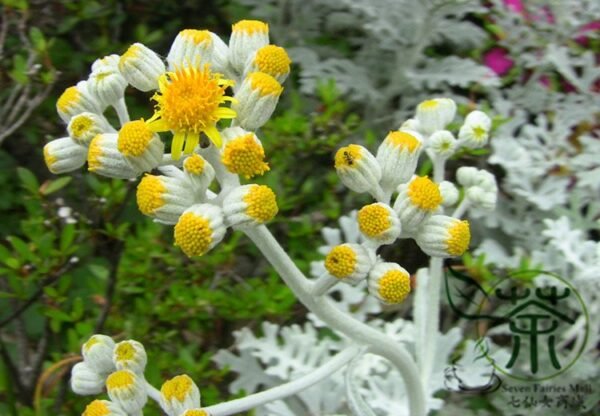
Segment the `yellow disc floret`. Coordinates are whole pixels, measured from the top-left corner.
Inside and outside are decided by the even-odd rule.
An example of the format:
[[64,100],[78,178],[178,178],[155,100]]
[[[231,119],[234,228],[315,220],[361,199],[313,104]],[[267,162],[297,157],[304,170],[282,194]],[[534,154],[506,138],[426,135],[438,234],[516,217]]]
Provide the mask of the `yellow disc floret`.
[[195,44],[198,45],[205,42],[212,42],[212,38],[210,34],[210,31],[206,30],[185,29],[185,30],[180,31],[180,35],[185,38],[191,41]]
[[60,112],[67,112],[72,106],[77,104],[81,98],[81,94],[78,89],[74,86],[67,88],[59,98],[57,102],[57,107]]
[[268,186],[260,185],[253,185],[249,191],[242,200],[247,204],[246,214],[260,223],[264,223],[271,220],[278,213],[278,208],[275,194]]
[[183,412],[183,416],[209,416],[209,415],[206,411],[199,409],[193,409],[191,410],[187,410],[184,414]]
[[104,401],[99,400],[95,400],[88,405],[87,405],[82,415],[83,416],[105,416],[110,415],[111,411],[110,410]]
[[134,358],[136,354],[136,350],[132,344],[128,342],[121,342],[115,350],[116,358],[117,361],[129,361]]
[[141,212],[146,215],[152,215],[154,212],[165,204],[163,197],[163,195],[166,191],[166,187],[162,182],[159,177],[150,174],[146,174],[137,187],[136,197],[138,206]]
[[180,402],[183,402],[188,394],[189,394],[193,385],[193,381],[189,376],[185,375],[179,375],[167,381],[162,385],[161,389],[161,393],[165,399],[169,401],[175,399]]
[[432,100],[427,100],[422,102],[418,105],[419,109],[426,110],[432,110],[436,108],[440,105],[439,100],[435,99],[430,99]]
[[157,103],[154,115],[148,122],[151,129],[156,132],[165,131],[174,131],[174,137],[171,152],[174,159],[179,159],[182,149],[187,154],[191,154],[199,142],[200,133],[205,133],[214,144],[220,147],[221,143],[220,134],[216,128],[216,123],[221,119],[230,119],[236,116],[235,111],[230,108],[219,106],[227,101],[232,101],[232,97],[224,95],[228,86],[233,86],[233,81],[222,79],[220,74],[210,72],[208,64],[202,68],[188,67],[180,68],[173,72],[168,72],[159,78],[159,91],[151,98]]
[[325,266],[328,272],[333,276],[340,279],[346,278],[354,273],[357,265],[357,256],[354,250],[350,247],[346,245],[340,245],[335,247],[330,251],[325,260]]
[[381,277],[378,282],[378,293],[383,300],[388,303],[400,303],[407,297],[410,292],[410,276],[399,270],[390,270]]
[[114,372],[107,377],[106,381],[106,385],[108,389],[115,389],[131,387],[134,383],[134,377],[133,373],[127,370],[121,370]]
[[185,160],[184,165],[185,170],[190,173],[194,175],[200,175],[203,173],[205,165],[205,160],[201,156],[197,154],[193,154]]
[[52,171],[52,166],[56,163],[58,159],[53,155],[50,153],[48,145],[45,145],[43,149],[43,154],[45,162],[49,170]]
[[135,120],[123,124],[118,134],[117,149],[125,156],[139,156],[143,155],[154,136],[153,132],[143,120]]
[[101,342],[95,337],[97,336],[92,336],[83,346],[84,350],[87,351],[93,346]]
[[380,236],[382,234],[390,228],[392,224],[390,218],[390,213],[385,207],[377,203],[373,203],[364,207],[358,212],[357,219],[361,232],[367,236],[372,238]]
[[362,147],[358,145],[353,144],[341,148],[336,152],[335,159],[335,169],[352,168],[356,168],[356,162],[362,158]]
[[427,177],[424,176],[415,178],[408,186],[408,196],[413,204],[423,210],[428,211],[435,211],[442,202],[442,197],[438,185]]
[[457,222],[448,228],[449,237],[446,241],[447,249],[448,253],[454,256],[459,256],[463,254],[468,248],[470,241],[470,229],[469,222],[465,220],[461,221],[455,221]]
[[291,61],[287,53],[284,48],[274,45],[268,45],[261,48],[257,51],[254,59],[254,63],[260,72],[275,76],[286,74],[290,73],[290,67]]
[[268,74],[261,72],[254,72],[250,74],[249,73],[248,77],[250,81],[252,90],[258,91],[260,96],[265,96],[269,95],[278,96],[283,92],[283,88],[279,82],[272,76]]
[[212,237],[213,233],[208,220],[191,212],[183,214],[179,219],[174,229],[175,244],[180,247],[185,254],[189,257],[200,256],[207,252],[213,239]]
[[398,147],[406,149],[411,153],[412,153],[419,148],[421,144],[419,140],[415,137],[409,133],[401,131],[392,131],[388,134],[387,138],[392,144]]
[[264,150],[260,143],[255,139],[253,133],[235,138],[227,143],[223,151],[222,158],[222,162],[229,171],[233,173],[242,175],[247,178],[263,174],[270,169],[267,163],[264,162],[265,155]]
[[261,33],[268,33],[268,24],[261,21],[255,20],[242,20],[232,25],[232,32],[244,32],[247,34],[252,34],[256,32]]
[[102,149],[100,142],[102,137],[99,133],[99,135],[95,136],[90,143],[88,150],[87,160],[88,164],[88,170],[93,172],[101,167],[101,163],[100,159],[103,154]]
[[71,137],[77,141],[81,141],[83,136],[94,126],[94,121],[88,116],[84,114],[80,114],[72,118],[69,128],[70,128]]

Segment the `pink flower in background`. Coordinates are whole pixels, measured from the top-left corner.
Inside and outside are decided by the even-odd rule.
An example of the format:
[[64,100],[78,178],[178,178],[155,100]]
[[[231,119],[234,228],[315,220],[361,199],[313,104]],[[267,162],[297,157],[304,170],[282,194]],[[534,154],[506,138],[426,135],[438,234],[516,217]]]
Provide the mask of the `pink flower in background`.
[[585,33],[591,31],[596,31],[600,30],[600,21],[593,21],[581,27],[578,32],[578,36],[574,40],[581,45],[586,46],[587,46],[588,38]]
[[494,71],[497,75],[501,76],[505,74],[514,66],[514,62],[508,55],[506,50],[500,47],[494,47],[488,51],[484,55],[483,60],[485,65]]
[[508,8],[517,13],[521,13],[521,15],[524,11],[524,6],[522,0],[504,0],[504,3]]

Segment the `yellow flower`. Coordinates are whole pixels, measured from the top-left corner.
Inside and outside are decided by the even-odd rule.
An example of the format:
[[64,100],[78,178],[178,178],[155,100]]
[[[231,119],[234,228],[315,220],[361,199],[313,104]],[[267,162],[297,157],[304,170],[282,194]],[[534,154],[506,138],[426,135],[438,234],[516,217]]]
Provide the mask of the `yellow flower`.
[[172,131],[174,135],[171,148],[172,158],[178,160],[183,152],[190,155],[199,142],[200,133],[205,133],[216,146],[221,147],[221,137],[216,127],[216,123],[221,119],[233,119],[236,115],[235,111],[229,108],[220,106],[233,98],[225,95],[227,87],[233,86],[233,81],[222,79],[220,74],[211,72],[207,64],[203,68],[185,67],[163,74],[159,80],[159,90],[152,98],[156,103],[155,113],[148,123],[151,129],[156,132]]

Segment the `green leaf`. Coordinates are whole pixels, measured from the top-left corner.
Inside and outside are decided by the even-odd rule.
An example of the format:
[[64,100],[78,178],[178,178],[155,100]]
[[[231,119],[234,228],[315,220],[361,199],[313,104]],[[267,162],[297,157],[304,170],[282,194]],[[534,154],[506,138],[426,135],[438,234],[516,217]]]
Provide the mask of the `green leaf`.
[[29,82],[29,78],[27,74],[27,63],[26,58],[22,55],[15,55],[13,62],[13,68],[10,72],[11,78],[16,82],[20,84],[26,84]]
[[40,191],[43,195],[49,195],[61,189],[67,185],[72,181],[72,177],[66,176],[67,177],[62,177],[55,180],[51,180],[47,181],[41,186]]
[[33,257],[30,249],[28,245],[22,240],[15,236],[8,236],[7,239],[22,259],[29,260]]
[[76,230],[74,224],[67,224],[63,229],[61,234],[59,247],[61,252],[66,251],[73,242],[76,234]]
[[40,29],[36,27],[31,27],[29,35],[32,43],[34,47],[37,51],[41,52],[45,51],[47,47],[47,43],[45,38],[43,34]]
[[17,167],[17,174],[23,186],[29,191],[33,194],[37,194],[39,187],[39,183],[37,179],[33,173],[29,170],[23,167]]

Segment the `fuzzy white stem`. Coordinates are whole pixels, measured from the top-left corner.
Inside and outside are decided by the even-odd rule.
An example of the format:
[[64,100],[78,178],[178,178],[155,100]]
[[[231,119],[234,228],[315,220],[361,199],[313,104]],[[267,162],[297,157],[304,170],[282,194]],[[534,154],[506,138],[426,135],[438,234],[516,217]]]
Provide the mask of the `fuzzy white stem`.
[[207,148],[200,150],[200,154],[211,164],[215,171],[216,178],[220,185],[222,190],[226,190],[240,185],[239,177],[227,170],[221,161],[220,153],[218,148],[212,144]]
[[383,203],[388,204],[391,197],[391,192],[388,197],[388,195],[378,183],[372,190],[369,190],[369,192],[373,198],[379,202]]
[[146,381],[145,384],[146,391],[149,397],[160,405],[161,399],[161,395],[159,390]]
[[264,404],[293,395],[309,387],[330,376],[351,361],[360,352],[360,348],[356,346],[352,346],[339,353],[330,360],[314,371],[295,380],[267,390],[242,398],[222,403],[204,408],[211,416],[226,416],[235,414],[246,411]]
[[470,207],[470,204],[467,198],[465,196],[453,213],[452,217],[459,219],[463,216]]
[[128,111],[125,101],[124,97],[123,97],[113,105],[113,107],[117,113],[118,119],[119,117],[119,122],[121,126],[126,123],[130,121],[130,117]]
[[413,416],[426,416],[426,403],[424,391],[414,359],[403,347],[381,332],[359,321],[337,309],[327,297],[315,297],[311,295],[312,286],[264,225],[244,231],[256,245],[290,288],[304,305],[330,327],[344,334],[358,343],[368,346],[371,351],[386,358],[392,362],[401,373],[409,400],[409,413]]
[[318,279],[313,282],[313,286],[311,292],[312,296],[321,296],[325,294],[325,293],[339,282],[339,280],[331,276],[328,272],[324,272]]

